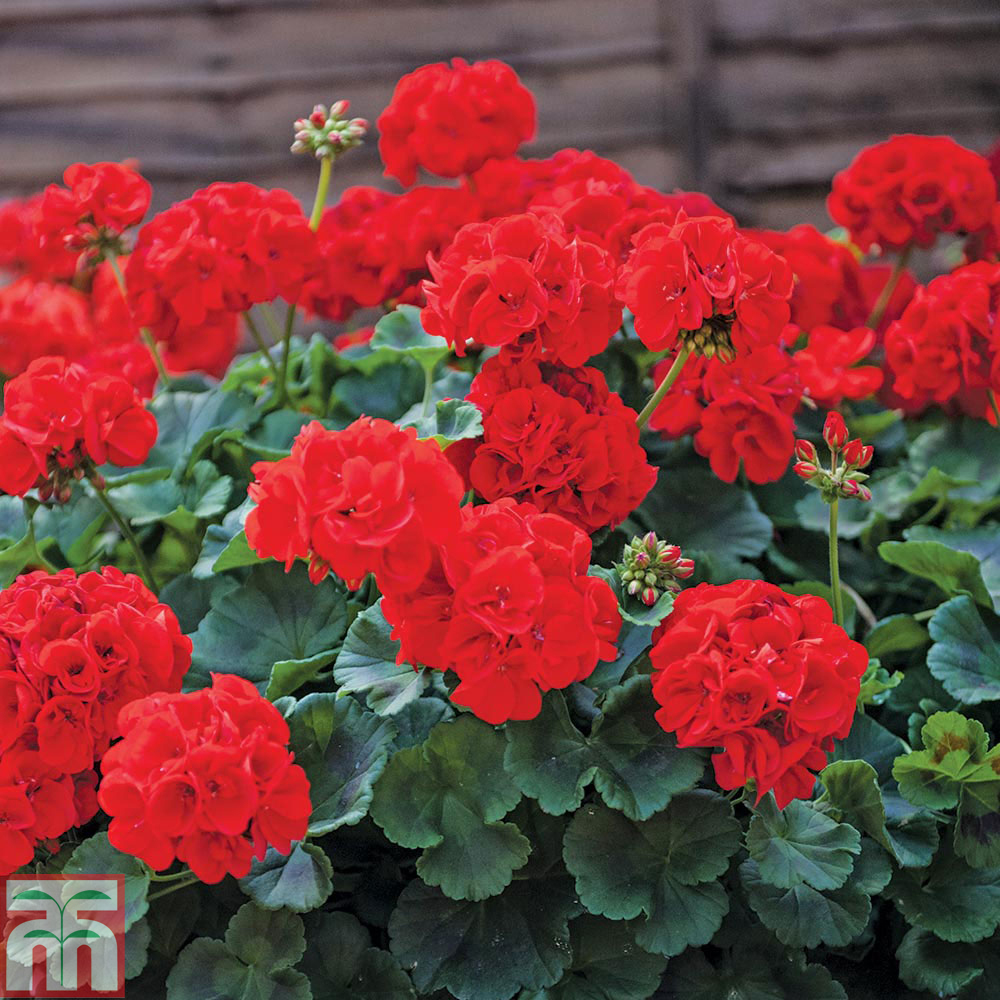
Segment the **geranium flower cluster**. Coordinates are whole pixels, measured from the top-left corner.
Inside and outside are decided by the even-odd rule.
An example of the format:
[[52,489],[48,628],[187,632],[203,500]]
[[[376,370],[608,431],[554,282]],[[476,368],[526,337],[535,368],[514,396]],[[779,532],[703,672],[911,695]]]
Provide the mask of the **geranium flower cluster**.
[[916,413],[933,404],[959,409],[971,415],[996,420],[988,393],[1000,393],[1000,264],[981,262],[963,267],[934,279],[917,293],[900,318],[890,326],[885,339],[886,360],[893,391],[908,412]]
[[468,479],[477,493],[488,501],[509,497],[533,503],[541,510],[560,514],[588,533],[619,524],[638,507],[655,482],[657,470],[649,465],[640,444],[634,413],[608,388],[604,375],[592,367],[571,368],[551,362],[512,361],[503,353],[485,363],[467,395],[483,412],[483,439],[477,444]]
[[427,254],[438,255],[450,243],[460,228],[478,217],[477,201],[465,188],[418,186],[398,196],[369,187],[347,188],[339,202],[324,213],[316,234],[319,263],[318,272],[306,282],[299,301],[308,311],[335,320],[347,320],[357,309],[391,303],[422,303],[421,281],[428,276]]
[[900,135],[862,150],[847,168],[836,175],[826,204],[831,218],[848,230],[854,243],[865,252],[876,243],[884,252],[912,246],[931,247],[940,233],[973,233],[989,225],[997,198],[997,187],[986,159],[943,136]]
[[261,556],[280,560],[289,569],[296,559],[309,559],[312,582],[320,582],[331,570],[355,589],[369,572],[374,572],[384,593],[418,585],[433,562],[433,548],[459,527],[459,505],[463,492],[462,481],[435,441],[418,441],[415,428],[401,429],[389,421],[362,417],[342,431],[329,431],[318,422],[309,423],[296,437],[290,456],[275,462],[258,462],[252,467],[256,479],[247,492],[257,504],[245,521],[248,543]]
[[833,621],[830,606],[818,596],[791,596],[772,584],[757,580],[742,580],[723,586],[701,585],[678,595],[670,615],[653,633],[653,694],[660,707],[655,716],[664,730],[677,734],[678,746],[722,748],[712,757],[716,779],[723,789],[734,789],[754,781],[757,800],[773,789],[779,809],[795,798],[808,798],[813,791],[815,772],[825,767],[834,739],[845,738],[851,727],[862,676],[868,665],[868,652]]
[[651,351],[670,350],[678,343],[710,358],[717,355],[725,362],[758,347],[778,343],[789,319],[794,276],[786,261],[760,242],[740,233],[729,220],[712,217],[679,218],[675,224],[651,223],[633,236],[634,249],[617,276],[617,297],[634,313],[636,334]]
[[174,348],[193,338],[212,345],[218,354],[230,360],[235,349],[237,315],[257,303],[269,302],[279,296],[295,302],[306,280],[314,275],[318,266],[316,239],[296,198],[281,189],[268,190],[243,182],[213,184],[154,217],[141,231],[126,270],[128,297],[136,324],[149,328],[154,336]]
[[192,642],[182,634],[174,612],[162,603],[135,577],[110,566],[77,576],[71,568],[51,575],[41,571],[26,574],[0,593],[0,873],[7,873],[31,860],[37,841],[50,841],[90,819],[96,811],[94,765],[119,735],[118,710],[155,691],[178,691],[191,659]]
[[43,501],[54,495],[60,502],[68,500],[72,479],[94,474],[94,467],[110,462],[123,467],[142,465],[156,441],[158,430],[155,417],[145,409],[133,386],[119,375],[93,375],[80,365],[67,364],[62,358],[41,358],[31,363],[26,371],[4,385],[4,411],[0,418],[0,492],[22,496],[36,485]]
[[305,838],[311,810],[309,780],[288,749],[289,729],[279,712],[248,681],[232,675],[212,674],[212,687],[188,694],[157,694],[130,703],[117,717],[123,738],[104,756],[98,800],[102,809],[112,817],[108,833],[112,845],[145,861],[153,870],[163,870],[179,858],[204,883],[217,883],[228,874],[238,878],[248,874],[253,859],[262,860],[269,845],[287,856],[292,841]]
[[140,224],[149,209],[152,192],[149,182],[129,166],[108,162],[91,164],[76,163],[65,170],[63,178],[65,186],[51,185],[44,192],[39,208],[42,231],[38,234],[43,245],[46,241],[59,242],[68,250],[100,256],[107,250],[117,251],[121,248],[120,237],[128,229]]
[[522,143],[534,137],[536,122],[535,100],[510,67],[496,59],[469,64],[463,59],[453,59],[451,63],[428,64],[400,78],[389,105],[378,119],[379,149],[387,176],[396,178],[407,187],[412,185],[420,168],[440,177],[453,178],[472,173],[490,159],[512,156]]
[[398,660],[456,672],[460,682],[450,697],[491,724],[535,717],[541,709],[541,692],[588,678],[599,660],[614,660],[621,620],[615,595],[605,581],[587,575],[591,552],[590,539],[564,518],[540,512],[535,506],[504,499],[487,505],[462,508],[462,527],[437,549],[435,562],[418,588],[384,596],[382,606],[386,619],[395,626],[392,634],[402,642]]
[[569,366],[579,366],[604,349],[621,322],[621,308],[614,298],[614,270],[611,256],[592,242],[571,237],[559,216],[550,214],[540,216],[528,213],[463,227],[438,261],[429,261],[433,280],[424,284],[427,305],[422,312],[422,324],[429,333],[443,337],[463,356],[469,343],[494,347],[516,345],[522,356],[557,360]]
[[[728,364],[716,358],[691,360],[651,417],[648,425],[670,439],[694,434],[695,451],[708,458],[713,472],[725,482],[734,482],[742,465],[749,480],[758,483],[775,482],[783,476],[794,451],[794,415],[800,405],[802,393],[799,371],[789,355],[775,345],[758,348]],[[667,358],[654,368],[654,382],[663,380],[671,363]]]

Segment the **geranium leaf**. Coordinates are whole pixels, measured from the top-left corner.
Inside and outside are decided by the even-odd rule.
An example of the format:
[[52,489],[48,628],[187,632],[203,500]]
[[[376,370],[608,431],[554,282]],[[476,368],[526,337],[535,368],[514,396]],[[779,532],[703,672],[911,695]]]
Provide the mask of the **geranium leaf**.
[[979,560],[969,552],[958,551],[937,541],[887,541],[879,545],[878,552],[883,560],[912,574],[933,581],[947,596],[970,595],[976,602],[992,608],[993,600],[981,576]]
[[[188,689],[208,686],[211,672],[234,673],[256,684],[262,692],[266,691],[275,663],[311,660],[316,671],[333,659],[347,631],[347,607],[343,588],[331,579],[317,586],[310,584],[305,566],[296,564],[287,575],[275,562],[255,567],[240,589],[225,592],[216,600],[192,637],[194,646],[192,667],[185,681]],[[284,694],[291,693],[286,680],[278,685]],[[299,674],[299,683],[311,676],[306,671]],[[318,656],[324,653],[329,655],[325,661]]]
[[972,554],[979,562],[980,575],[992,599],[994,610],[1000,611],[1000,525],[983,525],[964,530],[946,530],[927,525],[917,525],[905,530],[904,538],[920,541],[935,541],[957,551]]
[[972,868],[944,844],[930,866],[922,869],[901,869],[895,872],[886,893],[895,903],[908,922],[926,929],[945,941],[974,943],[990,936],[1000,924],[1000,868]]
[[392,715],[417,698],[427,689],[430,679],[426,670],[416,670],[409,664],[396,662],[400,643],[390,637],[391,626],[385,619],[379,602],[358,615],[350,626],[334,667],[334,679],[342,692],[364,694],[368,707],[380,715]]
[[674,794],[692,788],[704,771],[705,759],[703,752],[677,749],[675,738],[663,732],[655,720],[648,677],[635,677],[610,692],[588,738],[571,722],[564,697],[559,691],[546,694],[541,714],[532,721],[508,723],[505,764],[515,783],[547,812],[558,815],[580,807],[586,786],[592,781],[606,803],[634,819],[645,819],[666,806]]
[[310,911],[322,905],[332,892],[332,866],[325,852],[317,844],[295,843],[289,855],[283,855],[273,848],[269,848],[263,860],[253,862],[249,874],[238,880],[240,887],[252,900],[265,909],[278,909],[285,907],[299,913]]
[[657,988],[667,963],[666,957],[649,953],[638,948],[625,923],[584,914],[570,923],[570,934],[573,957],[572,964],[559,982],[548,988],[523,992],[518,1000],[646,1000]]
[[819,890],[837,889],[844,884],[854,867],[854,856],[860,853],[860,833],[848,824],[836,822],[804,801],[794,799],[782,812],[777,809],[773,796],[769,794],[760,803],[751,821],[747,837],[747,848],[752,859],[757,862],[763,879],[781,888],[790,888],[803,882]]
[[740,875],[751,906],[763,922],[783,943],[794,948],[815,948],[822,944],[834,947],[844,947],[865,928],[871,907],[870,896],[850,885],[828,892],[819,892],[803,882],[787,889],[776,886],[765,879],[755,861],[749,860],[740,865]]
[[309,824],[309,835],[322,835],[340,827],[356,824],[367,815],[372,800],[374,784],[383,772],[396,731],[392,722],[365,710],[351,698],[339,698],[329,693],[313,693],[297,703],[288,720],[291,733],[290,746],[310,781],[313,810]]
[[910,927],[895,953],[899,963],[900,978],[912,989],[928,991],[937,996],[953,996],[983,975],[983,964],[979,956],[979,948],[969,944],[945,942],[921,927]]
[[849,821],[862,830],[891,852],[892,848],[886,828],[886,815],[877,773],[871,765],[862,760],[840,760],[829,764],[819,775],[831,804]]
[[390,948],[423,996],[443,989],[459,1000],[494,1000],[511,997],[521,989],[538,990],[555,984],[572,961],[568,921],[579,913],[571,882],[565,876],[531,880],[516,880],[500,894],[480,901],[455,900],[416,879],[404,889],[389,923]]
[[434,727],[425,743],[395,753],[376,787],[371,816],[392,841],[404,847],[424,849],[417,868],[424,881],[456,899],[482,899],[499,893],[528,859],[530,844],[514,824],[499,822],[520,801],[521,793],[503,769],[504,739],[495,729],[468,714]]
[[689,944],[705,944],[718,928],[729,905],[723,889],[712,881],[725,872],[740,840],[740,829],[725,798],[704,789],[677,794],[664,811],[643,822],[633,822],[622,814],[601,806],[586,806],[575,814],[565,836],[564,857],[569,871],[574,875],[581,900],[590,912],[616,920],[643,917],[634,928],[640,946],[666,955],[676,954]]
[[987,701],[1000,700],[1000,620],[991,612],[978,609],[969,597],[958,597],[939,607],[931,620],[929,630],[934,643],[927,655],[928,668],[955,700],[972,705]]
[[150,883],[149,869],[133,855],[123,853],[111,845],[106,831],[89,837],[77,846],[63,868],[63,873],[69,876],[81,874],[124,875],[121,904],[124,909],[124,923],[126,931],[146,914],[149,908],[147,893]]

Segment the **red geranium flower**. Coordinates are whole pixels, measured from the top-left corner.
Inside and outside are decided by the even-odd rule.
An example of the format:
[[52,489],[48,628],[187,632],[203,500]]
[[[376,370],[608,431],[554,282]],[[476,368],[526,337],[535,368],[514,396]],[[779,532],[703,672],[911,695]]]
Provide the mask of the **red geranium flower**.
[[648,464],[640,444],[634,413],[608,388],[604,377],[596,368],[568,368],[557,364],[507,360],[504,354],[486,362],[467,396],[483,410],[484,435],[469,469],[471,486],[488,501],[509,497],[534,503],[539,509],[559,513],[590,534],[604,526],[618,526],[642,501],[656,480],[656,470]]
[[407,187],[415,183],[418,167],[442,177],[456,177],[474,172],[489,159],[511,156],[522,143],[534,137],[536,122],[535,100],[509,66],[494,59],[470,65],[462,59],[453,59],[450,66],[444,62],[427,65],[403,76],[396,85],[390,104],[376,122],[380,137],[378,145],[387,176],[396,178]]
[[232,675],[212,674],[212,688],[188,694],[152,695],[123,708],[118,720],[124,738],[105,755],[102,764],[103,777],[98,796],[102,808],[113,817],[108,832],[112,844],[160,871],[179,858],[205,883],[218,883],[227,873],[239,878],[248,873],[253,858],[263,859],[269,845],[287,856],[293,840],[305,838],[311,807],[308,780],[287,749],[289,729],[278,711],[247,681]]
[[669,617],[654,631],[653,663],[653,694],[661,707],[655,716],[665,731],[677,733],[679,747],[721,747],[712,760],[720,787],[730,790],[755,780],[757,800],[773,788],[780,809],[796,797],[808,797],[834,740],[848,736],[863,675],[868,665],[867,651],[833,623],[830,606],[817,596],[791,596],[772,584],[754,580],[715,586],[704,584],[679,594]]
[[855,244],[866,252],[875,243],[885,252],[912,245],[931,247],[940,232],[975,232],[988,224],[998,191],[987,160],[944,136],[900,135],[862,150],[847,168],[836,175],[826,206],[833,220],[848,229]]
[[845,399],[857,400],[867,398],[882,386],[883,374],[879,367],[871,365],[858,366],[875,348],[877,337],[875,331],[863,326],[846,332],[831,326],[819,325],[813,328],[809,334],[807,346],[793,355],[803,386],[812,398],[823,408],[837,407]]
[[559,216],[526,214],[465,226],[437,261],[429,260],[433,280],[424,284],[427,304],[421,315],[426,332],[444,337],[462,356],[469,342],[485,346],[518,345],[525,354],[541,355],[576,367],[604,349],[621,320],[621,309],[614,300],[612,262],[607,253],[591,242],[570,238]]

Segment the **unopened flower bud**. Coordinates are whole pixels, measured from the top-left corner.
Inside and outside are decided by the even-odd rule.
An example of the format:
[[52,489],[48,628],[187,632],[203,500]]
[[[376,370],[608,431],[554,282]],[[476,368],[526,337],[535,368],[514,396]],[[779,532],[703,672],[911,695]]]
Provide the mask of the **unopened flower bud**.
[[651,587],[647,587],[642,593],[641,599],[644,604],[648,606],[651,606],[656,603],[657,597],[656,591]]
[[653,532],[649,532],[642,538],[642,543],[650,554],[655,554],[657,550],[658,540],[656,534]]
[[812,443],[806,440],[800,439],[795,442],[795,454],[798,459],[803,462],[817,464],[819,460],[816,448]]
[[330,109],[329,117],[334,118],[343,117],[348,111],[351,103],[345,99],[341,99],[335,102],[334,102]]
[[632,596],[636,596],[642,588],[642,582],[634,578],[629,584],[627,589],[629,594]]
[[673,545],[665,545],[659,553],[661,561],[668,564],[674,564],[681,558],[681,550],[679,546]]
[[845,479],[840,486],[840,490],[842,497],[850,499],[858,496],[862,488],[859,483],[852,479]]
[[677,561],[674,570],[674,575],[682,579],[686,579],[693,574],[695,567],[694,560],[687,558],[682,558]]
[[793,470],[801,479],[808,480],[817,474],[818,470],[817,465],[804,461],[799,461],[793,466]]
[[867,486],[859,484],[858,489],[857,499],[866,502],[872,500],[872,492]]
[[59,504],[64,504],[68,503],[72,496],[72,485],[67,483],[59,487],[54,496]]
[[635,566],[639,568],[644,568],[648,566],[650,561],[650,555],[644,551],[640,551],[635,554],[634,561]]
[[843,453],[843,458],[848,467],[858,469],[866,467],[871,461],[873,457],[874,451],[873,447],[864,445],[860,439],[852,439],[844,446]]
[[53,496],[53,486],[50,481],[46,481],[38,487],[38,494],[41,501],[46,502]]
[[96,490],[103,490],[106,486],[106,481],[104,476],[96,472],[94,472],[90,477],[90,481]]
[[848,432],[843,417],[838,413],[831,411],[827,416],[823,431],[823,438],[832,452],[836,453],[840,451],[848,440]]

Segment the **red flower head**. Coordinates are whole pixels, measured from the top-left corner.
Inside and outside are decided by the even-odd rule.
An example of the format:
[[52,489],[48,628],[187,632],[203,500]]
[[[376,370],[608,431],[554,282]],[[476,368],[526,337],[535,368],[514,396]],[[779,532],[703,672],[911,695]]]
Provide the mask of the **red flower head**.
[[[129,703],[157,691],[178,691],[191,659],[191,641],[182,635],[175,613],[157,600],[138,578],[110,567],[78,576],[70,569],[51,575],[39,571],[22,576],[0,594],[0,874],[30,861],[37,840],[56,838],[88,820],[95,811],[93,767],[119,735],[117,712]],[[10,786],[14,785],[24,800],[12,798]]]
[[329,431],[316,421],[300,431],[289,457],[273,463],[257,463],[253,470],[258,481],[250,486],[249,495],[258,505],[247,517],[246,532],[251,547],[260,555],[283,560],[288,569],[296,558],[310,556],[312,576],[317,583],[330,569],[353,587],[359,586],[367,572],[375,572],[383,593],[418,585],[432,563],[433,547],[457,528],[463,487],[460,478],[435,441],[417,441],[415,428],[401,429],[388,421],[363,417],[342,431]]
[[619,273],[617,283],[618,298],[634,313],[636,332],[651,351],[670,350],[679,339],[688,347],[710,358],[716,354],[727,361],[760,345],[777,343],[789,318],[788,300],[793,288],[792,272],[786,261],[759,242],[739,232],[729,220],[715,217],[680,218],[676,224],[652,223],[633,236],[634,249]]
[[754,580],[719,586],[702,585],[679,593],[671,614],[653,633],[653,694],[661,707],[655,716],[665,731],[677,733],[679,747],[719,747],[723,751],[713,757],[716,778],[723,789],[737,788],[753,778],[758,800],[773,788],[780,809],[797,797],[808,797],[835,739],[848,736],[863,674],[868,665],[867,651],[833,623],[830,606],[819,597],[789,595],[770,583]]
[[[20,496],[34,485],[48,484],[48,492],[55,490],[58,499],[68,499],[68,486],[75,470],[87,472],[108,461],[127,467],[143,463],[157,438],[156,418],[144,408],[133,386],[118,375],[95,375],[79,364],[68,364],[61,358],[41,358],[31,363],[26,371],[4,386],[5,411],[0,418],[0,442],[11,464],[0,471],[0,489]],[[32,483],[27,482],[29,471],[28,454],[36,472]]]
[[656,470],[648,464],[639,442],[635,416],[608,387],[603,375],[594,368],[571,369],[557,364],[507,360],[503,353],[485,364],[467,397],[478,405],[484,414],[484,438],[477,448],[469,473],[473,488],[488,501],[508,497],[533,502],[539,509],[559,513],[588,533],[620,523],[640,504],[656,480]]
[[500,346],[518,343],[522,351],[577,366],[604,349],[621,321],[621,309],[614,300],[612,263],[608,254],[593,243],[570,238],[558,216],[523,214],[463,227],[438,261],[429,261],[433,280],[424,284],[427,304],[421,315],[426,332],[446,338],[461,356],[469,342],[485,346]]
[[587,575],[591,549],[589,538],[562,517],[538,512],[536,507],[506,499],[482,506],[462,508],[462,526],[439,548],[437,559],[419,587],[384,597],[382,607],[402,645],[399,660],[455,672],[461,681],[451,698],[491,724],[536,717],[541,707],[541,692],[587,678],[600,660],[614,659],[621,621],[615,596],[606,582]]
[[67,285],[24,277],[0,288],[0,373],[9,376],[21,374],[31,362],[43,356],[57,356],[72,360],[78,360],[97,346],[97,335],[89,314],[86,296]]
[[786,232],[755,230],[747,232],[787,260],[793,272],[795,282],[790,304],[790,321],[807,333],[819,325],[832,326],[842,330],[850,330],[864,323],[870,311],[862,286],[861,268],[855,256],[848,247],[834,241],[812,226],[798,225]]
[[456,177],[474,172],[488,160],[512,156],[521,144],[535,136],[536,111],[533,97],[510,67],[496,59],[470,64],[455,58],[450,65],[443,63],[430,64],[403,76],[396,85],[390,104],[376,122],[380,135],[378,146],[385,168],[385,175],[399,180],[405,186],[413,185],[419,167],[441,177]]
[[989,390],[1000,393],[1000,322],[997,315],[1000,302],[1000,264],[977,263],[936,278],[925,288],[919,290],[900,318],[886,332],[886,360],[894,392],[912,413],[934,403],[942,405],[954,404],[974,416],[992,415],[987,395]]
[[305,838],[311,809],[308,778],[288,750],[289,730],[282,716],[249,682],[231,675],[212,674],[212,688],[186,694],[154,695],[128,705],[118,717],[123,739],[103,757],[99,804],[112,818],[108,833],[112,844],[160,871],[179,858],[205,883],[218,883],[227,873],[239,878],[248,873],[253,858],[263,859],[268,845],[287,855],[292,841]]
[[831,326],[822,325],[813,328],[809,334],[808,345],[793,356],[806,392],[821,406],[827,408],[839,406],[844,399],[859,400],[870,396],[882,386],[883,374],[879,367],[870,365],[856,366],[874,350],[877,338],[875,331],[863,326],[849,331],[843,331]]
[[836,175],[826,207],[834,221],[848,229],[855,244],[866,252],[875,243],[884,251],[898,250],[912,244],[929,248],[941,232],[975,232],[988,224],[998,191],[986,159],[945,137],[900,135],[861,151],[847,168]]
[[53,233],[41,210],[46,195],[39,193],[23,200],[12,200],[0,204],[0,269],[16,274],[25,274],[37,280],[70,280],[77,269],[78,253],[68,248],[57,230]]
[[300,301],[308,311],[336,320],[347,320],[357,309],[392,302],[422,303],[421,281],[429,276],[427,256],[440,253],[452,240],[459,229],[477,217],[477,206],[473,196],[463,189],[420,186],[400,195],[391,195],[372,188],[357,187],[346,190],[339,203],[325,212],[317,233],[320,258],[319,273],[306,284]]

